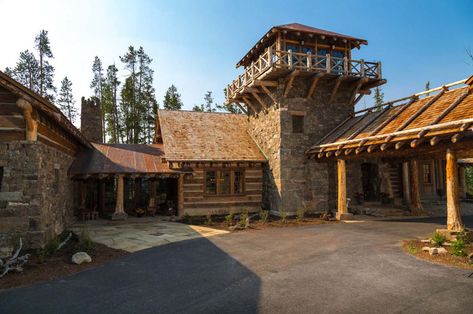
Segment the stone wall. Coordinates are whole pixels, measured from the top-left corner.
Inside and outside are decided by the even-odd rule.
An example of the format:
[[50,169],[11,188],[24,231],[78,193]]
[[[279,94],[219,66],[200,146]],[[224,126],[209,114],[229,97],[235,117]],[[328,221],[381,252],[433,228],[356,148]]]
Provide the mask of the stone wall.
[[8,255],[18,243],[20,236],[26,248],[38,248],[44,245],[49,239],[63,231],[64,227],[73,221],[73,182],[68,179],[67,172],[73,157],[39,142],[15,141],[17,142],[0,143],[0,165],[3,169],[3,177],[1,181],[0,198],[0,255]]
[[[271,210],[276,211],[282,209],[290,213],[302,208],[310,212],[319,212],[336,209],[336,168],[333,163],[321,162],[307,159],[305,152],[309,147],[315,144],[326,134],[350,115],[355,108],[349,103],[356,83],[347,81],[341,83],[335,98],[330,102],[331,95],[337,79],[331,77],[324,77],[320,80],[312,97],[308,100],[306,97],[311,80],[302,77],[295,80],[288,96],[284,97],[286,83],[285,79],[280,79],[277,89],[274,93],[278,103],[272,105],[268,112],[261,111],[255,116],[251,116],[248,130],[269,160],[267,174],[265,174],[265,194],[264,199]],[[348,197],[352,196],[361,186],[361,175],[356,163],[350,163],[347,168],[347,174],[349,182]],[[304,133],[293,133],[292,122],[292,115],[304,116]],[[270,103],[269,97],[264,97],[265,102]]]
[[82,96],[81,103],[81,133],[90,141],[96,143],[103,143],[102,126],[102,112],[99,100],[91,99],[86,99]]

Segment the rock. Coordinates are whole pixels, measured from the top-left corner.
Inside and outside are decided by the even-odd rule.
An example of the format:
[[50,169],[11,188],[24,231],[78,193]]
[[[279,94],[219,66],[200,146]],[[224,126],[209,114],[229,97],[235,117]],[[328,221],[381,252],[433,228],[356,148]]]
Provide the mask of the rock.
[[442,245],[445,246],[452,246],[452,243],[450,242],[446,242]]
[[72,262],[79,265],[85,262],[88,263],[90,263],[92,260],[90,256],[85,252],[76,252],[72,257]]
[[424,247],[423,246],[422,251],[429,252],[431,248],[429,247]]
[[469,255],[467,256],[469,260],[470,263],[473,263],[473,253],[469,253],[471,254],[467,254]]
[[429,250],[429,254],[432,255],[437,255],[438,253],[438,249],[436,248],[430,248]]
[[422,242],[420,243],[431,243],[431,239],[424,239],[420,241]]
[[437,253],[440,254],[445,254],[449,252],[445,249],[446,248],[441,247],[439,248],[437,248]]

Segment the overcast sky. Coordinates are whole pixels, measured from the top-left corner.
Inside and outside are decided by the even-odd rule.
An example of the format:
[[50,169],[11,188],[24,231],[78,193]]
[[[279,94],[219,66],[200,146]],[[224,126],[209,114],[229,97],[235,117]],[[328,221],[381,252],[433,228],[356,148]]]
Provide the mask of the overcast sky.
[[[142,46],[153,60],[152,66],[155,71],[155,84],[158,102],[162,103],[164,92],[172,84],[176,85],[187,109],[202,102],[206,90],[213,91],[218,102],[223,102],[223,88],[243,70],[234,68],[236,63],[271,26],[295,22],[367,39],[370,43],[354,53],[354,58],[383,62],[383,74],[389,83],[383,87],[386,100],[402,97],[423,89],[427,80],[431,81],[431,87],[459,80],[473,74],[473,61],[468,59],[465,49],[473,49],[473,1],[314,1],[196,1],[140,1],[40,1],[0,0],[2,39],[0,49],[0,69],[14,65],[21,50],[33,49],[35,35],[42,29],[48,30],[54,57],[52,63],[56,69],[56,86],[66,74],[73,83],[73,91],[79,107],[79,97],[90,96],[91,67],[94,56],[98,55],[106,66],[115,62],[119,69],[123,69],[118,56],[123,55],[129,45]],[[371,105],[373,97],[367,96],[359,106]],[[126,72],[121,71],[122,82]]]

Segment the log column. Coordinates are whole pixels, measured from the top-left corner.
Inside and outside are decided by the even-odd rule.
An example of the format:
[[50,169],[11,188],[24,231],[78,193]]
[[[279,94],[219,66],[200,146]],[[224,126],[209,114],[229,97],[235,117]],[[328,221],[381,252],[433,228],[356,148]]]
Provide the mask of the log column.
[[112,220],[124,220],[129,216],[125,213],[124,208],[124,176],[120,174],[119,176],[118,174],[117,185],[116,204],[114,213],[112,216]]
[[337,220],[344,220],[351,219],[353,215],[348,213],[347,202],[346,179],[346,161],[342,159],[338,159],[337,162],[338,186],[338,207],[336,216]]
[[418,161],[416,160],[411,160],[410,164],[411,168],[411,175],[410,179],[411,187],[411,210],[412,214],[416,216],[420,216],[424,214],[424,213],[421,202],[420,193],[419,178]]
[[403,197],[406,205],[408,209],[411,209],[411,204],[410,189],[409,170],[409,162],[406,161],[402,163],[402,169]]
[[458,232],[464,230],[464,226],[462,222],[460,211],[459,191],[458,180],[458,168],[456,152],[450,149],[447,149],[446,156],[446,185],[447,207],[447,230],[452,231]]
[[149,192],[148,213],[154,216],[156,212],[156,180],[154,179],[150,179],[148,183],[149,183],[148,188],[149,186]]
[[181,217],[184,215],[184,174],[180,174],[178,180],[178,195],[177,214],[180,218]]

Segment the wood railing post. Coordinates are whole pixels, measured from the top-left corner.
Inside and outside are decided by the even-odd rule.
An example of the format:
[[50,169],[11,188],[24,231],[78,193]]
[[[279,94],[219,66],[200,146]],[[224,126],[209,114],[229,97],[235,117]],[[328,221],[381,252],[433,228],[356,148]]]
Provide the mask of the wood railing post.
[[382,77],[382,71],[381,62],[377,62],[377,75],[378,77],[376,78],[381,79]]
[[349,72],[348,65],[348,59],[345,55],[344,60],[344,71],[343,71],[345,76],[347,76]]
[[462,222],[460,211],[459,191],[458,180],[458,171],[457,156],[455,151],[447,148],[446,155],[446,185],[447,207],[447,230],[452,231],[459,232],[464,230],[464,226]]
[[291,70],[293,67],[293,53],[291,49],[289,49],[288,52],[288,66]]
[[307,70],[310,71],[312,67],[312,55],[310,51],[307,54]]
[[327,73],[331,73],[331,56],[332,55],[328,54],[326,56],[326,71]]
[[360,72],[362,77],[365,77],[365,62],[362,58],[360,61]]
[[336,216],[337,220],[346,220],[352,218],[352,214],[348,213],[347,201],[346,180],[346,161],[342,159],[338,159],[337,161],[338,195],[338,205],[337,212]]
[[253,80],[254,78],[254,62],[251,63],[250,74],[250,80]]
[[268,63],[269,67],[272,67],[273,63],[273,53],[272,46],[268,47]]

